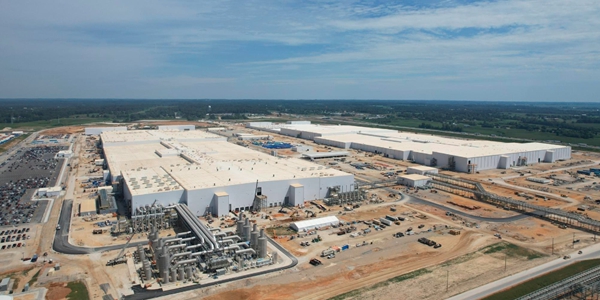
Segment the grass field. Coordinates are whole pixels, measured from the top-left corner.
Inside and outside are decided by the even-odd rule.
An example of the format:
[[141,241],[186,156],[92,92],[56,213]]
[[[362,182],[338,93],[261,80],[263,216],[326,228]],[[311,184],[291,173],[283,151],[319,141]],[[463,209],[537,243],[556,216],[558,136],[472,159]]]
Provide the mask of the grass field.
[[278,226],[280,227],[275,227],[267,228],[266,231],[267,234],[273,236],[293,235],[296,233],[295,231],[290,228],[286,226]]
[[36,282],[38,278],[41,271],[41,269],[36,272],[28,283],[29,283],[30,287]]
[[8,127],[12,128],[14,130],[22,129],[25,130],[32,130],[36,131],[38,130],[56,127],[78,125],[89,123],[100,122],[104,122],[111,121],[111,119],[105,118],[94,118],[80,117],[78,118],[72,117],[70,118],[62,118],[59,120],[47,120],[30,122],[16,123],[12,124],[8,123],[0,123],[0,129]]
[[501,242],[496,244],[491,245],[484,248],[482,250],[484,254],[489,254],[501,252],[506,254],[509,257],[525,257],[529,260],[540,258],[546,256],[538,252],[525,248],[506,242]]
[[530,293],[576,274],[594,267],[600,265],[600,259],[591,260],[578,262],[558,270],[533,279],[504,291],[485,298],[482,300],[497,300],[514,299]]
[[28,134],[24,134],[2,145],[0,145],[0,153],[2,153],[9,149],[11,147],[17,144],[21,141],[25,139],[30,135]]
[[425,269],[420,269],[409,273],[398,276],[376,284],[372,286],[351,291],[337,296],[329,299],[330,300],[342,300],[347,298],[359,296],[361,294],[367,291],[373,290],[379,288],[392,284],[400,282],[417,277],[421,275],[426,274],[431,272],[430,270],[423,268]]
[[73,282],[68,282],[67,287],[72,291],[67,295],[67,299],[72,300],[85,300],[90,299],[88,291],[84,283],[80,281],[77,281]]
[[354,290],[329,299],[330,300],[341,300],[354,297],[357,297],[366,292],[417,277],[434,271],[439,267],[450,267],[454,265],[465,263],[481,255],[488,255],[496,253],[505,253],[508,257],[515,258],[523,258],[530,260],[540,258],[545,255],[504,241],[487,246],[475,251],[447,261],[437,266],[421,269],[395,277],[371,286]]

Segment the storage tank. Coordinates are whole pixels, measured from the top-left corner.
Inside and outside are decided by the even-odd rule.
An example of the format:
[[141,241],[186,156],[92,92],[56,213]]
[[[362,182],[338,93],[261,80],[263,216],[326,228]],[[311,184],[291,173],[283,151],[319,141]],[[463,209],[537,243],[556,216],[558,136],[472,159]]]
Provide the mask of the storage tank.
[[171,270],[171,280],[172,282],[176,282],[177,280],[177,276],[176,269],[174,268],[172,269]]
[[142,245],[138,245],[138,256],[140,260],[140,262],[142,262],[143,263],[146,259],[145,252]]
[[193,267],[190,266],[186,267],[186,275],[188,279],[191,279],[192,277],[192,268]]
[[179,273],[179,280],[182,281],[185,279],[185,274],[184,269],[185,268],[181,267],[178,269]]
[[278,252],[274,251],[272,253],[272,264],[276,264],[278,260]]
[[255,250],[255,251],[257,250],[257,246],[259,234],[257,227],[257,224],[254,224],[253,231],[251,232],[250,243],[251,248]]
[[240,236],[240,237],[243,236],[243,229],[244,223],[243,218],[243,214],[240,213],[237,223],[236,234]]
[[258,239],[258,247],[257,251],[259,259],[260,258],[266,258],[267,256],[267,239],[265,235],[264,234],[264,229],[261,229],[260,233],[260,237]]
[[168,271],[170,264],[169,254],[162,253],[161,254],[158,258],[158,268],[160,273]]
[[245,220],[245,224],[243,228],[243,241],[245,242],[249,241],[251,234],[251,227],[249,221],[250,220],[246,218]]
[[168,271],[165,271],[160,273],[161,275],[161,279],[162,277],[163,284],[165,284],[169,283],[169,275]]

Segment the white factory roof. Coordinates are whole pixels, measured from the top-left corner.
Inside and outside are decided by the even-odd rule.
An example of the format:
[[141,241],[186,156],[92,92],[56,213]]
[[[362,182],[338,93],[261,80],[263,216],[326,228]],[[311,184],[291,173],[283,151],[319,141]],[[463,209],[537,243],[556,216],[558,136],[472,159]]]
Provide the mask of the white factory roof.
[[342,156],[348,156],[350,152],[346,151],[333,151],[331,152],[315,152],[303,153],[302,156],[304,157],[308,157],[312,159],[319,158],[337,157]]
[[411,180],[415,181],[426,180],[430,180],[431,178],[427,176],[416,174],[407,174],[409,175],[404,175],[398,176],[399,178]]
[[[181,134],[169,139],[157,140],[153,134],[158,131],[148,131],[152,133],[142,133],[134,135],[135,140],[142,143],[131,143],[125,139],[125,135],[118,135],[124,141],[105,144],[104,150],[112,176],[122,174],[134,195],[185,189],[189,190],[249,183],[259,181],[269,181],[332,176],[350,176],[349,174],[312,163],[305,160],[294,158],[280,158],[272,156],[224,141],[222,138],[214,139],[212,134],[203,131],[204,139],[199,135],[195,135],[200,131],[176,132]],[[157,153],[166,149],[176,150],[178,154],[160,157]],[[103,143],[106,134],[111,141],[116,141],[114,132],[102,134]],[[191,140],[189,134],[193,134]]]
[[398,132],[386,137],[380,137],[355,133],[320,137],[316,139],[317,143],[320,140],[324,141],[349,142],[402,151],[411,151],[420,153],[431,154],[434,152],[443,153],[460,157],[475,157],[535,151],[551,150],[555,149],[564,148],[564,146],[540,143],[505,143],[492,141],[459,139],[455,138],[448,138],[423,134],[419,134],[402,132]]
[[313,228],[323,226],[327,226],[333,224],[339,224],[339,219],[335,216],[325,216],[327,217],[315,218],[317,219],[312,219],[301,221],[293,222],[290,226],[294,229],[298,231],[302,230],[306,228]]
[[308,124],[287,124],[280,127],[283,128],[301,131],[321,134],[322,136],[329,135],[334,135],[348,133],[368,133],[375,134],[379,133],[387,136],[396,132],[398,132],[394,130],[377,128],[364,127],[348,125],[330,125]]
[[424,166],[411,166],[407,168],[410,169],[421,171],[429,171],[436,170],[438,169],[434,167]]
[[178,140],[192,141],[212,139],[225,139],[221,136],[213,134],[206,131],[196,130],[185,131],[175,130],[132,130],[128,131],[111,131],[102,133],[102,141],[106,144],[114,143],[137,142],[144,142],[149,143],[159,141]]

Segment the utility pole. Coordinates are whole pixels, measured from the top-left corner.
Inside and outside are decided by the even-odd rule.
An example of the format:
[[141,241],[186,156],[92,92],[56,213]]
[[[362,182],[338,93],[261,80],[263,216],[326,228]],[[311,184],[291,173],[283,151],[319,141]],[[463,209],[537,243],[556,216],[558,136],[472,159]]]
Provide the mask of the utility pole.
[[554,238],[552,238],[552,256],[554,253]]
[[575,238],[575,233],[573,233],[573,239],[572,244],[574,250]]
[[505,251],[505,263],[504,270],[506,273],[507,267],[507,254]]
[[447,270],[447,281],[446,292],[448,292],[449,288],[449,270]]

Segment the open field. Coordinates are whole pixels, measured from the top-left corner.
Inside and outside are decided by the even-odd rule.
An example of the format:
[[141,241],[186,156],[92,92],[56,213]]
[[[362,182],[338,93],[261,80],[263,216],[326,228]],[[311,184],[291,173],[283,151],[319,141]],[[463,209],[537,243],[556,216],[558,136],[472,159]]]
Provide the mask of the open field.
[[0,145],[0,154],[6,151],[12,147],[16,145],[25,139],[30,135],[28,134],[24,134],[15,138],[7,143]]
[[[402,295],[402,299],[440,299],[452,295],[451,290],[461,290],[470,285],[480,277],[492,278],[496,277],[500,278],[521,268],[520,264],[529,265],[531,261],[546,257],[541,254],[513,244],[503,242],[487,246],[465,255],[453,259],[439,265],[421,269],[389,279],[371,286],[348,292],[329,299],[332,300],[355,299],[377,299],[389,297],[389,295]],[[506,268],[503,267],[506,259]],[[472,268],[475,264],[478,268]],[[449,290],[445,290],[447,284]]]
[[51,120],[44,120],[28,122],[9,124],[11,123],[0,123],[0,128],[4,128],[8,127],[14,130],[36,131],[49,128],[57,127],[78,125],[90,123],[101,122],[107,122],[112,121],[108,118],[92,118],[82,117],[76,118],[73,117],[69,118],[63,118]]

